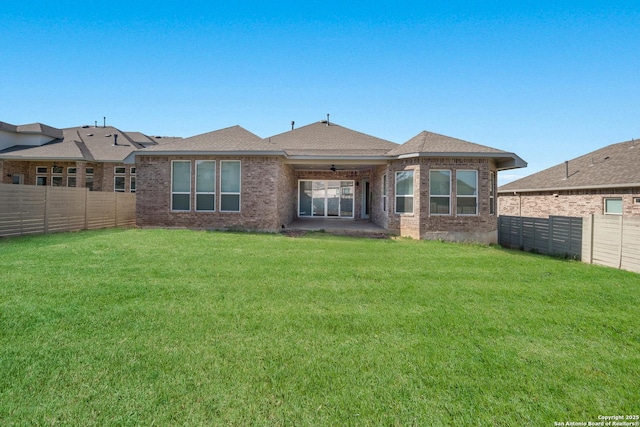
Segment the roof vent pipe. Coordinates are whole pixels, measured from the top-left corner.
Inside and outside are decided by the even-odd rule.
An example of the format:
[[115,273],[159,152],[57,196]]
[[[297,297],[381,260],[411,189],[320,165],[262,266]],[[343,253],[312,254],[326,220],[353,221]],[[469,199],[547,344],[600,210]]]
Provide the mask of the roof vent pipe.
[[565,161],[565,179],[568,179],[569,177],[569,161]]
[[118,136],[117,134],[112,135],[114,136],[114,146],[117,146],[118,144],[117,140]]
[[326,123],[328,127],[330,124],[329,118],[330,116],[327,112],[327,119]]
[[97,128],[97,121],[98,120],[94,121],[94,127]]
[[106,117],[103,117],[103,128],[106,127]]
[[294,130],[295,121],[291,121],[291,129]]

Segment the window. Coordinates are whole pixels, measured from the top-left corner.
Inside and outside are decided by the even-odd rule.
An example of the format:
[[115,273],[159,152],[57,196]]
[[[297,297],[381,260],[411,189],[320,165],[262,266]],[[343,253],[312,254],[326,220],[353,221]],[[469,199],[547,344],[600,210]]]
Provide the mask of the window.
[[36,185],[40,186],[44,186],[47,185],[47,177],[45,176],[37,176],[36,179]]
[[490,203],[489,207],[490,211],[490,215],[495,215],[496,208],[495,201],[495,196],[496,174],[493,170],[490,173],[490,178],[489,199]]
[[63,172],[63,167],[61,166],[53,166],[51,169],[51,173],[54,174],[62,174]]
[[23,184],[24,182],[24,175],[20,174],[15,174],[11,175],[12,180],[12,184]]
[[136,167],[130,167],[130,174],[135,175],[136,173]]
[[605,214],[616,215],[622,215],[623,211],[623,203],[622,198],[604,198],[604,208]]
[[117,174],[125,174],[126,172],[126,167],[122,166],[116,166],[118,167],[114,167],[114,173]]
[[196,211],[215,211],[215,187],[216,161],[203,160],[203,161],[196,161]]
[[451,171],[447,170],[431,170],[429,177],[430,207],[430,215],[450,215],[451,180]]
[[114,179],[114,191],[117,192],[125,192],[125,177],[123,176],[115,176]]
[[174,160],[172,163],[172,185],[171,189],[172,193],[171,208],[174,211],[190,211],[191,176],[191,161],[186,161]]
[[89,191],[93,191],[93,187],[94,177],[93,178],[94,168],[92,167],[87,167],[85,170],[85,187],[89,189]]
[[640,204],[640,197],[635,197],[634,200],[634,204]]
[[387,176],[385,173],[382,178],[382,208],[385,213],[387,210]]
[[130,192],[135,193],[136,191],[136,177],[134,176],[132,177],[130,177]]
[[478,172],[475,170],[456,170],[456,213],[459,215],[477,215],[477,182]]
[[396,182],[395,181],[396,189],[396,194],[395,213],[413,213],[413,171],[400,171],[395,174]]
[[62,187],[63,179],[63,177],[61,176],[52,176],[51,183],[52,186],[57,187]]
[[76,176],[77,168],[75,167],[68,167],[67,170],[67,187],[76,187],[76,183],[77,183],[75,174]]
[[40,166],[36,167],[36,174],[47,174],[47,167],[45,166]]
[[240,212],[241,168],[240,161],[223,161],[221,163],[221,174],[220,178],[221,182],[220,201],[220,211],[233,212]]

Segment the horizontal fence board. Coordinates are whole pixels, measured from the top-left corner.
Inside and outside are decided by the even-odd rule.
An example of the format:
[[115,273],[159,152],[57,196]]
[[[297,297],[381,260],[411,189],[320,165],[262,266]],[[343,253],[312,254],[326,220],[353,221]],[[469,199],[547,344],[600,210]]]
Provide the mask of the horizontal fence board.
[[92,192],[82,188],[53,187],[0,184],[0,237],[13,236],[28,234],[41,234],[49,232],[77,231],[84,229],[107,228],[118,226],[135,226],[135,194],[125,193]]
[[584,259],[596,264],[623,269],[640,273],[640,217],[604,215],[591,215],[587,220],[590,224],[589,230],[585,230],[585,240],[589,238],[589,245],[584,245]]
[[542,254],[581,257],[583,243],[582,218],[564,217],[535,218],[523,217],[499,216],[498,223],[499,244],[504,247],[529,251],[534,251]]

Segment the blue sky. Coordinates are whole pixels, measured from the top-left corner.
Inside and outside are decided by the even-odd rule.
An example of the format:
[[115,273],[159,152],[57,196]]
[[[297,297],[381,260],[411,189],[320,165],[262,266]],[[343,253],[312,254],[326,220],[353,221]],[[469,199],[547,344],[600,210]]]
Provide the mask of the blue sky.
[[103,121],[124,130],[185,137],[238,124],[264,138],[288,130],[293,119],[298,127],[326,118],[352,129],[400,143],[426,130],[514,152],[530,164],[526,169],[501,172],[500,183],[522,177],[612,143],[640,137],[640,1],[601,1],[389,2],[286,1],[274,2],[163,1],[103,1],[30,1],[3,5],[0,21],[0,120],[14,124],[42,122],[59,128]]

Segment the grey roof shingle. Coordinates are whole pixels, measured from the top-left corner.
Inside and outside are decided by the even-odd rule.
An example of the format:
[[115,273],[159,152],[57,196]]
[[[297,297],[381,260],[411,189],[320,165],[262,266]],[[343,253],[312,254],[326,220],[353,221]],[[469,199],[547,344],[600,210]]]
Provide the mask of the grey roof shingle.
[[600,188],[613,187],[635,187],[640,185],[640,141],[633,140],[614,144],[605,147],[568,161],[568,178],[566,171],[566,166],[564,162],[555,166],[501,186],[497,191],[502,192],[527,191]]
[[469,142],[459,139],[427,131],[423,131],[405,143],[391,151],[388,154],[392,156],[397,156],[416,153],[504,153],[504,151],[478,144]]
[[162,152],[233,152],[256,151],[274,151],[273,147],[262,142],[261,138],[245,129],[237,125],[230,127],[159,145],[151,146],[140,151],[140,153],[151,152],[157,153]]
[[343,155],[369,155],[373,156],[384,155],[389,151],[399,146],[392,142],[356,131],[351,130],[336,124],[321,121],[270,137],[264,140],[283,150],[290,155],[322,155],[329,154],[338,156]]

